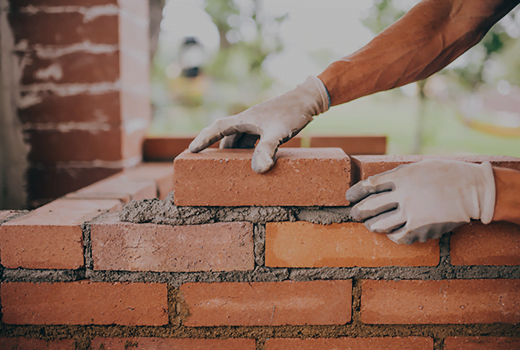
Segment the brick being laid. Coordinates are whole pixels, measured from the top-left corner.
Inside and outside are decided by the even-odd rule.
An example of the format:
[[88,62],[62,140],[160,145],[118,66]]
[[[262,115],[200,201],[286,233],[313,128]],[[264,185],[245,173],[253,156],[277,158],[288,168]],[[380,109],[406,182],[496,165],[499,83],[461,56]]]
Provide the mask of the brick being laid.
[[398,245],[388,239],[385,234],[371,232],[361,223],[350,222],[346,223],[326,225],[315,224],[302,221],[296,222],[279,222],[266,224],[265,262],[266,266],[275,267],[299,267],[303,268],[320,267],[353,267],[357,266],[366,267],[395,266],[437,266],[440,260],[438,240],[430,240],[425,243],[416,242],[412,245]]
[[117,200],[74,200],[60,199],[39,208],[28,214],[9,221],[0,227],[0,253],[2,265],[8,268],[49,269],[76,269],[84,266],[83,243],[83,234],[81,225],[99,215],[111,211],[121,210],[121,202]]
[[279,148],[277,155],[277,162],[272,169],[263,174],[257,174],[251,168],[252,150],[233,149],[205,150],[199,153],[184,152],[174,160],[174,190],[175,204],[181,206],[345,206],[349,204],[345,197],[350,181],[350,159],[341,149],[335,148],[312,149],[308,148]]
[[425,281],[413,280],[389,281],[366,280],[362,282],[361,309],[361,322],[369,324],[460,324],[483,323],[520,323],[520,280],[514,279],[474,279],[472,280],[429,280]]
[[231,326],[253,326],[266,325],[270,326],[287,325],[343,325],[351,320],[352,281],[348,280],[331,280],[327,281],[295,282],[290,281],[280,282],[256,282],[252,283],[234,282],[212,283],[187,283],[179,287],[184,306],[189,315],[182,323],[186,326],[193,327],[230,325]]

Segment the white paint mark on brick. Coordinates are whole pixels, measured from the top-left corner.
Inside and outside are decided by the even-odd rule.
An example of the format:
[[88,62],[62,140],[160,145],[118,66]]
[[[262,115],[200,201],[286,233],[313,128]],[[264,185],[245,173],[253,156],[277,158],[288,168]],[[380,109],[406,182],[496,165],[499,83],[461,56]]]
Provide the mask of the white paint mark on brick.
[[49,79],[57,80],[61,80],[63,76],[63,71],[61,65],[57,63],[54,63],[46,68],[38,70],[34,73],[34,75],[37,79],[42,80],[51,80]]
[[24,124],[24,130],[56,130],[62,132],[67,132],[79,130],[84,131],[90,131],[95,132],[104,131],[108,131],[112,128],[110,124],[101,124],[97,122],[66,122],[64,123],[28,123]]
[[20,109],[24,109],[30,107],[39,103],[42,102],[42,98],[39,95],[35,94],[29,94],[23,95],[23,96],[19,94],[19,96],[17,100],[17,107]]
[[36,54],[39,58],[46,59],[50,59],[55,58],[72,53],[78,52],[82,52],[96,54],[103,54],[116,52],[119,48],[119,45],[94,44],[88,41],[83,42],[75,44],[68,46],[58,48],[54,47],[51,48],[39,45],[35,45],[33,48]]
[[42,91],[50,91],[59,96],[70,96],[84,93],[97,94],[121,90],[121,83],[118,81],[114,82],[105,82],[89,84],[66,84],[46,83],[32,84],[19,87],[21,91],[28,94],[32,93],[36,94]]

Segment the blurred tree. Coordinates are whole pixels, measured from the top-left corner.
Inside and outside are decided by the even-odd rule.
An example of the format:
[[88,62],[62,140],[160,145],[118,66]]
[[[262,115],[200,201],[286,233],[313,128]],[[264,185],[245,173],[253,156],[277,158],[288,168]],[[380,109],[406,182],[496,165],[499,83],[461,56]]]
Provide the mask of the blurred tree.
[[[466,54],[467,62],[461,65],[456,65],[452,68],[444,69],[441,73],[457,83],[457,86],[466,90],[474,91],[484,83],[494,84],[504,76],[503,69],[494,69],[500,60],[500,55],[513,45],[514,39],[520,36],[520,9],[516,8],[492,28],[479,43]],[[362,18],[362,23],[376,34],[380,32],[403,16],[408,10],[420,1],[416,0],[373,0],[373,5]],[[428,95],[425,91],[427,79],[417,83],[419,103],[413,153],[420,154],[424,139],[423,126]],[[508,64],[520,79],[520,54],[520,45],[516,45],[513,54],[509,54]]]

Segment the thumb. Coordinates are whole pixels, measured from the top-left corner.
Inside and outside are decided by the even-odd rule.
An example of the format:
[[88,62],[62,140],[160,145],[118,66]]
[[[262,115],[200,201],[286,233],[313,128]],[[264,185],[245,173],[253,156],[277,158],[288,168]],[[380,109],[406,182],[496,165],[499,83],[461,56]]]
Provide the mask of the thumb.
[[253,154],[252,163],[252,169],[257,173],[263,173],[269,170],[275,163],[276,159],[275,159],[277,150],[280,143],[280,138],[276,135],[265,135],[261,137],[259,142]]

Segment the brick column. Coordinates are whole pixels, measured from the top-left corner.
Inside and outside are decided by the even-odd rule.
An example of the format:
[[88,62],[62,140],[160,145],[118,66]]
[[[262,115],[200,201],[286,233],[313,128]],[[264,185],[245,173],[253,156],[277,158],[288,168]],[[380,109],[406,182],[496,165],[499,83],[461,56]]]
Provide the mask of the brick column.
[[11,0],[8,9],[8,19],[14,39],[11,58],[15,61],[17,85],[14,94],[18,121],[22,122],[23,133],[28,146],[27,193],[29,206],[36,206],[90,184],[140,162],[142,141],[148,127],[151,114],[149,99],[149,76],[148,1],[137,0]]

